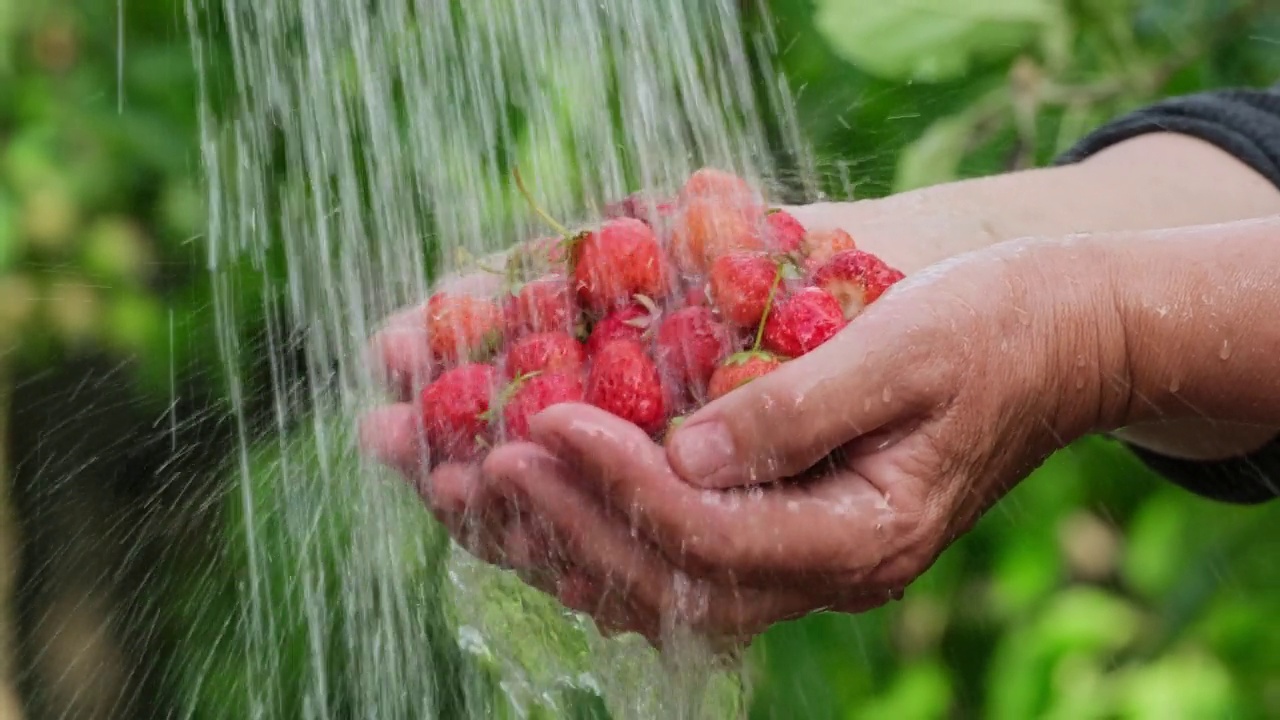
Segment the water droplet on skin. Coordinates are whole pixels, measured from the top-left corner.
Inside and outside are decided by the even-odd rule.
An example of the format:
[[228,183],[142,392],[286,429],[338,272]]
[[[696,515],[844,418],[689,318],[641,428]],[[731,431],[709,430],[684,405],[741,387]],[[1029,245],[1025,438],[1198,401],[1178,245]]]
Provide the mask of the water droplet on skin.
[[1077,367],[1082,368],[1086,366],[1087,361],[1084,355],[1080,355],[1077,360]]
[[885,404],[891,402],[892,398],[892,392],[889,387],[885,387],[882,392],[882,400]]
[[1078,376],[1076,383],[1076,387],[1079,391],[1079,389],[1083,389],[1086,383],[1084,376]]
[[1220,359],[1225,360],[1229,359],[1231,355],[1232,351],[1229,341],[1224,340],[1219,352]]

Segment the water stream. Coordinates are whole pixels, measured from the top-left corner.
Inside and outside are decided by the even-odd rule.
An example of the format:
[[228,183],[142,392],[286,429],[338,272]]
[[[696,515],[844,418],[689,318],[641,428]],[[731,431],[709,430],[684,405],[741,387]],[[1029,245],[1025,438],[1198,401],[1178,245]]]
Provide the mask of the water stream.
[[[202,106],[202,150],[210,211],[208,264],[214,280],[218,323],[241,445],[229,499],[232,550],[246,568],[237,590],[238,626],[218,639],[238,675],[232,690],[250,717],[442,717],[567,716],[603,706],[614,718],[740,717],[749,685],[737,666],[715,667],[695,641],[660,657],[636,638],[601,639],[592,625],[446,543],[428,514],[399,478],[357,456],[352,421],[382,396],[361,350],[386,315],[425,298],[434,279],[473,258],[545,232],[511,183],[516,167],[552,216],[585,223],[635,188],[671,191],[698,166],[719,165],[768,184],[782,179],[809,190],[807,154],[791,127],[788,89],[769,67],[775,41],[765,25],[745,20],[762,9],[729,0],[190,0],[188,10],[206,98],[221,84],[232,83],[234,103]],[[273,396],[271,422],[256,422],[244,409],[250,399],[267,391]],[[271,369],[268,385],[252,383],[242,368],[255,361]],[[266,333],[248,337],[243,318],[266,315]],[[215,30],[229,40],[229,55],[212,52]]]

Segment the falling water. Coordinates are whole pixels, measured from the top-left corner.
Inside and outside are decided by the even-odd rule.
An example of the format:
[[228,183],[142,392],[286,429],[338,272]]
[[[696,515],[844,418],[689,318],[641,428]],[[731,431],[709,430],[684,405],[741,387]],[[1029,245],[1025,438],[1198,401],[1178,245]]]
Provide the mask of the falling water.
[[[236,677],[223,687],[253,717],[496,717],[604,706],[614,718],[740,717],[747,689],[736,667],[715,668],[695,641],[659,656],[635,638],[602,639],[589,622],[447,544],[426,511],[399,478],[357,456],[352,429],[356,415],[382,398],[361,350],[384,316],[425,298],[434,279],[518,239],[546,233],[511,183],[517,167],[542,206],[556,217],[584,223],[600,216],[604,205],[640,188],[669,192],[699,166],[730,168],[759,182],[808,177],[806,155],[795,138],[786,88],[768,68],[775,41],[767,31],[749,32],[740,3],[725,0],[191,0],[188,10],[202,82],[202,146],[209,198],[208,260],[241,448],[227,510],[229,554],[244,561],[233,627],[210,643],[232,657]],[[267,393],[273,398],[265,415],[251,411]],[[249,367],[266,367],[266,381],[258,382]],[[254,317],[267,319],[261,332],[249,328]]]

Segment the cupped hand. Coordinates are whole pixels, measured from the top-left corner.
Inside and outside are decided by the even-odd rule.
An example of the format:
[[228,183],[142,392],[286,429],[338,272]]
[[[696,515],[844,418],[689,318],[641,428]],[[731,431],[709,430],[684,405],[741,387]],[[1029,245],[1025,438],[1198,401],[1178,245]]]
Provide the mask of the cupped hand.
[[673,625],[726,641],[742,642],[777,622],[822,610],[861,611],[902,595],[903,590],[994,502],[1053,452],[1086,432],[1118,426],[1127,408],[1124,347],[1101,262],[1087,245],[1021,240],[932,265],[895,286],[828,343],[700,409],[659,447],[637,428],[591,406],[557,405],[533,418],[530,442],[499,446],[479,465],[426,468],[419,460],[410,405],[385,406],[365,418],[365,447],[415,480],[429,506],[465,547],[488,561],[512,569],[571,608],[589,613],[608,631],[637,631],[658,645]]

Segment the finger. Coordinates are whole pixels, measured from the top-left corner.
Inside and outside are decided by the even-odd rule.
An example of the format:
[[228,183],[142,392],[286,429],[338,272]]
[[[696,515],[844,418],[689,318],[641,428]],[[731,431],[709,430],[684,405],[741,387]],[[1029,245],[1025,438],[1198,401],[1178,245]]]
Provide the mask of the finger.
[[447,464],[438,468],[416,486],[428,509],[462,548],[484,562],[510,569],[507,529],[513,518],[509,505],[488,493],[477,464]]
[[[622,592],[630,604],[659,618],[674,618],[703,633],[728,634],[757,630],[779,620],[799,616],[820,605],[825,595],[805,586],[773,591],[739,585],[730,573],[719,581],[685,575],[631,534],[627,524],[610,517],[562,461],[537,446],[524,444],[496,450],[486,462],[486,474],[510,485],[530,503],[526,511],[548,521],[574,564],[593,577],[603,579],[602,589]],[[676,478],[670,481],[687,489]]]
[[915,362],[913,349],[899,350],[901,335],[892,312],[875,317],[869,312],[857,318],[825,344],[732,391],[693,413],[667,440],[667,457],[672,467],[687,482],[700,488],[726,488],[768,483],[798,475],[836,449],[861,436],[912,420],[931,402],[926,388],[933,388],[921,375],[931,371]]
[[673,473],[662,450],[637,427],[600,409],[580,404],[561,404],[550,407],[531,419],[532,439],[569,464],[583,487],[602,496],[607,504],[628,515],[633,526],[651,538],[671,563],[695,575],[754,585],[776,583],[781,576],[798,580],[837,576],[847,580],[865,574],[880,565],[901,543],[914,537],[917,518],[905,516],[874,487],[856,475],[829,476],[811,485],[772,487],[764,491],[713,491],[692,487]]
[[361,451],[376,461],[389,467],[409,478],[416,476],[421,468],[426,466],[427,459],[420,426],[420,417],[413,405],[406,403],[399,403],[375,408],[362,415],[358,424],[358,444]]
[[[388,317],[369,342],[365,357],[375,382],[380,384],[398,400],[403,401],[412,398],[432,379],[437,369],[430,352],[423,304],[416,304],[402,309]],[[482,271],[444,279],[435,288],[434,293],[446,292],[491,297],[503,291],[502,277],[494,273]]]
[[415,306],[400,311],[389,318],[369,342],[366,358],[374,379],[399,401],[409,400],[432,380],[435,369],[431,354],[422,306]]

